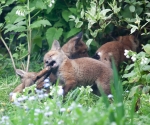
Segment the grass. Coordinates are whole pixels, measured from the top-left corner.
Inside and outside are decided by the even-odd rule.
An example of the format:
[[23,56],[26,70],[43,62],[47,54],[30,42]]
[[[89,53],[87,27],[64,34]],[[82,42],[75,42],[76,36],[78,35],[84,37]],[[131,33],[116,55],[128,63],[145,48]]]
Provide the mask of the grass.
[[[150,94],[142,94],[140,100],[141,101],[139,110],[136,113],[135,110],[136,98],[133,97],[132,99],[128,98],[128,93],[123,90],[122,85],[120,81],[116,72],[114,72],[115,76],[114,83],[111,88],[112,88],[112,92],[113,96],[112,98],[108,98],[107,96],[103,94],[99,97],[91,93],[91,89],[89,86],[85,88],[83,87],[77,88],[69,92],[64,101],[63,102],[63,97],[57,94],[58,90],[58,86],[57,85],[52,88],[53,92],[52,94],[53,98],[48,98],[47,95],[36,94],[34,93],[29,94],[25,93],[23,94],[24,96],[20,95],[17,102],[13,103],[9,102],[9,93],[20,83],[20,79],[14,75],[4,77],[0,77],[0,125],[7,125],[5,124],[14,125],[51,125],[49,124],[56,125],[81,125],[85,124],[90,125],[148,125],[150,122]],[[34,85],[30,89],[34,90]]]

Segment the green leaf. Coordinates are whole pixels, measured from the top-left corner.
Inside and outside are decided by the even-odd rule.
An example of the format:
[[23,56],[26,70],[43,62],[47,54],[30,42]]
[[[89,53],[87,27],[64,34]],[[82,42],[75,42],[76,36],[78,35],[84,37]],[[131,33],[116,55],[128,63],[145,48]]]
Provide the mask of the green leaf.
[[84,24],[83,23],[82,21],[78,21],[75,26],[77,28],[82,28],[80,27]]
[[141,87],[141,85],[139,85],[132,87],[132,88],[128,96],[130,98],[132,98],[137,92],[138,94]]
[[19,16],[14,22],[14,24],[19,22],[25,19],[25,17]]
[[150,83],[150,72],[146,77],[146,82],[149,83]]
[[67,10],[63,10],[62,12],[62,16],[65,21],[68,22],[69,21],[69,17],[71,14],[71,12]]
[[24,37],[26,37],[26,34],[22,33],[18,36],[17,40],[18,39]]
[[33,28],[37,28],[43,26],[45,27],[46,25],[51,26],[50,22],[47,20],[39,20],[34,22],[33,22],[30,27]]
[[88,42],[87,40],[86,44],[88,47],[89,49],[91,42],[92,44],[93,39],[88,39]]
[[46,5],[44,4],[43,0],[37,0],[36,3],[35,7],[41,9],[42,10],[43,9],[47,9]]
[[124,74],[122,77],[122,78],[126,78],[135,76],[136,74],[136,73],[132,71],[133,72],[127,73],[129,74]]
[[[142,90],[142,93],[146,94],[150,92],[150,86],[144,86]],[[149,82],[150,82],[150,81],[149,80]]]
[[143,46],[144,51],[148,54],[150,55],[150,44],[145,44],[147,45]]
[[57,29],[53,27],[51,28],[49,28],[46,32],[46,38],[48,42],[49,46],[49,48],[51,48],[52,42],[55,40],[59,40],[59,39],[63,32],[63,29],[61,28]]
[[42,37],[40,36],[38,36],[33,39],[33,43],[40,47],[41,49],[42,47]]
[[4,33],[6,33],[10,31],[18,32],[22,32],[26,31],[26,27],[24,26],[20,26],[9,24],[5,26],[5,30],[6,29]]
[[80,31],[82,30],[78,28],[74,28],[70,30],[67,34],[66,39],[74,35]]
[[130,12],[134,12],[135,10],[135,8],[132,4],[129,8]]
[[68,8],[73,14],[77,15],[77,11],[76,8]]
[[2,12],[2,11],[1,7],[0,10],[0,16]]

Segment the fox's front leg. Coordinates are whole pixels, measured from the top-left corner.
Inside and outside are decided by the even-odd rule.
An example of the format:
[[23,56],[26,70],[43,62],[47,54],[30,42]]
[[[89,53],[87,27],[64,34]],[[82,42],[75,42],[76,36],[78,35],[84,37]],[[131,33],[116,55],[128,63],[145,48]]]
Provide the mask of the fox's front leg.
[[65,96],[69,91],[77,86],[77,84],[74,80],[71,80],[67,81],[63,87],[64,92],[63,95]]

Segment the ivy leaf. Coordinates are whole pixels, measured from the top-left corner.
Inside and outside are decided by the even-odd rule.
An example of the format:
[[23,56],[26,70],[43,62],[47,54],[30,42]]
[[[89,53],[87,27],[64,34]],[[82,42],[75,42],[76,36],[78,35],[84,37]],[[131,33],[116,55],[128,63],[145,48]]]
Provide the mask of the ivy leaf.
[[50,22],[47,20],[39,20],[34,22],[29,26],[32,28],[37,28],[43,25],[45,28],[46,25],[51,26]]
[[63,29],[61,28],[57,29],[53,27],[51,28],[49,28],[46,32],[46,38],[48,42],[49,46],[49,48],[51,48],[52,42],[55,40],[59,40],[59,39],[63,32]]

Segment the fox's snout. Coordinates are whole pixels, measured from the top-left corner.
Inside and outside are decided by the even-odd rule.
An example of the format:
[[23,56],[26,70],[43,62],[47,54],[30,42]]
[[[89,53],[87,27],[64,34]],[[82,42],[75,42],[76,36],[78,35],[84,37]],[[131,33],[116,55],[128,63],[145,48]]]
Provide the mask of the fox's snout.
[[49,66],[54,67],[56,63],[56,61],[49,59],[45,59],[44,63],[45,67]]
[[101,59],[100,58],[100,56],[96,53],[92,58],[96,59],[97,60]]

